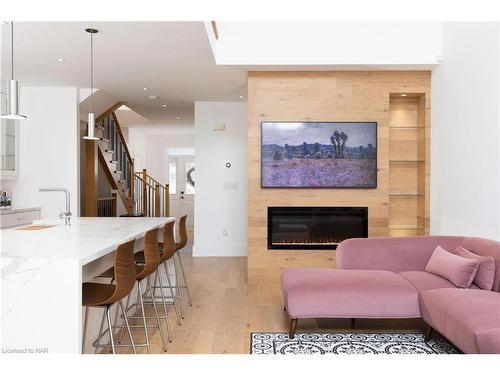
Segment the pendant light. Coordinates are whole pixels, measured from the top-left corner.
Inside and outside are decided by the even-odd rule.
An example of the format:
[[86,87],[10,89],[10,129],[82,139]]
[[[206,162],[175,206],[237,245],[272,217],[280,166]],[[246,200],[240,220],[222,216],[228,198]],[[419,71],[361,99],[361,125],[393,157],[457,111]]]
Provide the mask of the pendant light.
[[88,114],[88,124],[87,135],[83,137],[83,139],[90,140],[98,140],[101,138],[95,137],[95,115],[93,109],[93,34],[98,33],[98,30],[90,28],[85,29],[85,31],[90,34],[90,111]]
[[19,92],[18,81],[14,80],[14,30],[13,21],[11,21],[11,80],[9,80],[9,84],[8,97],[9,106],[8,113],[0,115],[0,117],[5,119],[20,120],[26,119],[28,117],[19,114]]

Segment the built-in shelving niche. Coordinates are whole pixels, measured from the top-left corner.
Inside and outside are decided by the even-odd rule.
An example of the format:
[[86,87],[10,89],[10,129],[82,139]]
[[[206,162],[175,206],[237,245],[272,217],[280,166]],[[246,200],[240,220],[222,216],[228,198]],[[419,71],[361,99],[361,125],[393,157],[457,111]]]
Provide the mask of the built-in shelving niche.
[[412,236],[428,234],[429,220],[428,216],[429,156],[429,147],[430,125],[427,119],[425,94],[407,94],[402,97],[400,93],[390,94],[389,164],[389,235],[394,236]]

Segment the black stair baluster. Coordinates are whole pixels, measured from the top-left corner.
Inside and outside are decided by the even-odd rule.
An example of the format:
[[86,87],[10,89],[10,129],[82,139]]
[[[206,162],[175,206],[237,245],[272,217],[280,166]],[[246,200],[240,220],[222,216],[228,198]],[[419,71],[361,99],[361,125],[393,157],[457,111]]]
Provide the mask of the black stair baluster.
[[[120,155],[121,153],[120,162],[120,166],[121,176],[123,176],[124,170],[123,165],[124,167],[124,149],[123,144],[120,138]],[[123,177],[120,179],[123,180]]]
[[[110,134],[109,132],[110,141],[108,144],[108,148],[110,151],[114,151],[113,143],[114,139],[114,129],[113,124],[110,120],[109,125]],[[111,159],[114,160],[114,156],[113,154]]]
[[103,128],[102,130],[103,138],[108,139],[109,137],[107,135],[107,118],[104,118],[100,124]]
[[108,139],[109,139],[109,136],[107,131],[108,129],[108,121],[107,117],[105,118],[104,118],[101,124],[104,129],[103,130],[103,138]]
[[119,150],[119,143],[116,143],[115,141],[116,151],[115,149],[116,157],[116,169],[118,172],[119,168],[120,153]]
[[124,184],[125,184],[124,186],[126,189],[127,185],[128,178],[127,167],[127,160],[126,155],[125,153],[124,163],[124,167],[123,171],[124,175]]
[[125,159],[125,176],[126,186],[128,189],[129,185],[129,177],[130,179],[129,172],[129,164],[127,156]]
[[106,117],[105,132],[107,139],[110,139],[111,136],[110,131],[110,123],[109,116],[107,119]]
[[[114,121],[111,122],[113,131],[112,134],[112,149],[115,154],[116,152],[116,127]],[[113,160],[117,161],[117,155],[113,155]]]
[[118,140],[117,145],[117,149],[118,165],[117,163],[118,170],[120,170],[121,160],[121,144]]
[[[120,166],[121,176],[123,176],[123,172],[124,170],[123,166],[124,160],[123,144],[120,138]],[[123,177],[121,178],[123,181]]]

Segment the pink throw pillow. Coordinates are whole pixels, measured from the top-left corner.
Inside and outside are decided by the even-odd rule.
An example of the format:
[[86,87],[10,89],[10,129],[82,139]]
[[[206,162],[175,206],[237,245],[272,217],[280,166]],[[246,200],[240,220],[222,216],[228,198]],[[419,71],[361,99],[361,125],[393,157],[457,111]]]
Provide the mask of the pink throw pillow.
[[468,288],[471,284],[478,270],[479,262],[477,259],[469,259],[450,253],[440,246],[437,246],[425,268],[425,271],[442,277],[448,280],[456,286],[462,288]]
[[482,256],[475,254],[464,248],[460,246],[457,246],[454,251],[454,254],[465,258],[472,259],[477,259],[479,262],[478,270],[473,281],[473,283],[481,289],[486,290],[491,290],[493,286],[495,274],[495,262],[493,258],[489,256]]

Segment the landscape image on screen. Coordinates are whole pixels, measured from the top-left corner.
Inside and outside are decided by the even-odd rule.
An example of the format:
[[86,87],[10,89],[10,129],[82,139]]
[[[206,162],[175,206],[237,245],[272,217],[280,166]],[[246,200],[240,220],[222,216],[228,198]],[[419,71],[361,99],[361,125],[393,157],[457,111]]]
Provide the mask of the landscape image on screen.
[[375,188],[377,184],[377,124],[373,122],[262,122],[262,132],[261,169],[262,187],[286,187]]

